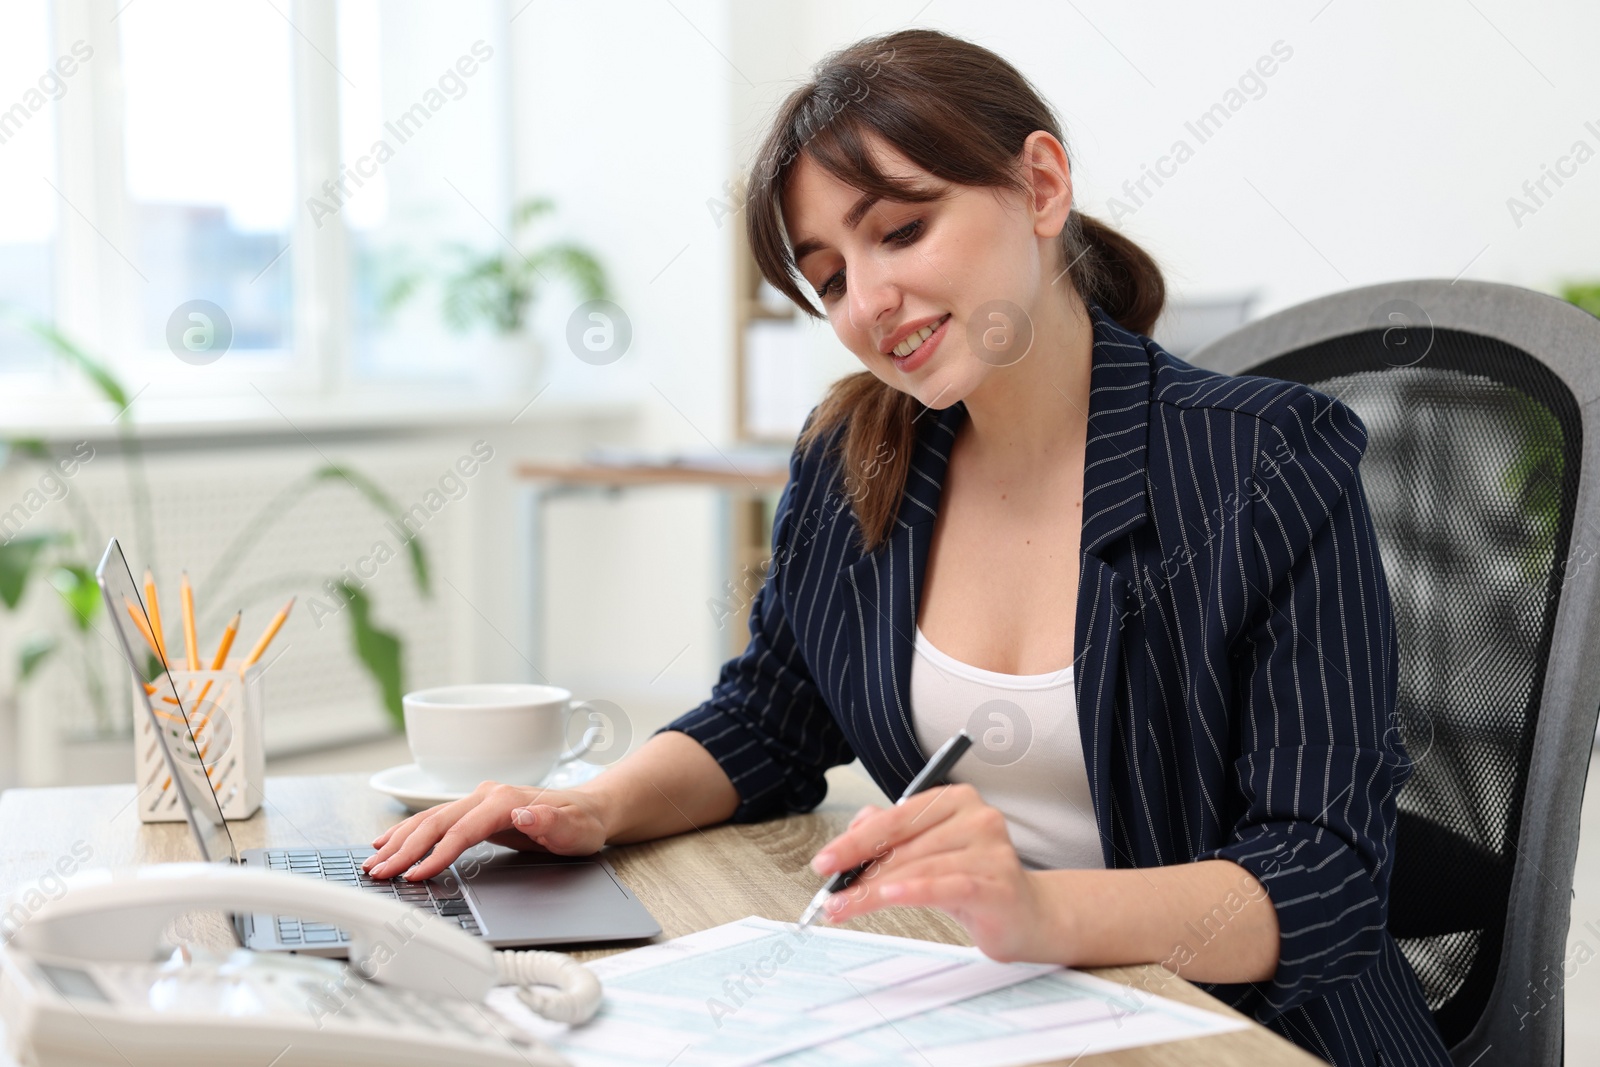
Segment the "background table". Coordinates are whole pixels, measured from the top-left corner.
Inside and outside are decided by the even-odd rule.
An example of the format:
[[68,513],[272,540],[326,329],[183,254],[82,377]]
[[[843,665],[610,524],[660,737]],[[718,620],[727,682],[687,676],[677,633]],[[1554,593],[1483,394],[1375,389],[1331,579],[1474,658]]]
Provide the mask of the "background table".
[[653,463],[595,463],[562,464],[523,462],[516,466],[516,475],[523,483],[519,537],[527,552],[525,601],[530,607],[526,656],[534,663],[545,663],[545,513],[548,502],[565,497],[620,493],[631,489],[674,487],[718,490],[720,541],[716,558],[733,588],[747,590],[734,611],[721,621],[727,659],[740,654],[748,640],[748,613],[761,576],[751,577],[771,552],[771,512],[788,477],[788,452],[755,454],[735,448],[713,467],[701,460],[674,462],[670,454]]
[[[834,801],[809,814],[754,824],[723,825],[662,840],[608,849],[606,858],[672,938],[753,915],[781,921],[794,921],[819,885],[807,862],[823,844],[844,828],[855,809]],[[130,785],[12,790],[0,795],[0,891],[36,882],[64,860],[81,868],[200,859],[186,824],[141,824],[133,805],[134,787]],[[396,802],[369,788],[363,775],[268,778],[262,810],[250,820],[230,825],[237,847],[321,847],[366,843],[406,813]],[[1235,1067],[1322,1062],[1254,1022],[1248,1030],[1085,1057],[1078,1064]],[[925,909],[890,908],[845,924],[847,928],[970,946],[965,930],[943,913]],[[1094,969],[1090,973],[1225,1015],[1243,1017],[1187,982],[1151,965]],[[232,927],[221,915],[198,915],[176,923],[175,936],[221,949],[233,946]],[[624,950],[616,947],[573,951],[582,960]]]

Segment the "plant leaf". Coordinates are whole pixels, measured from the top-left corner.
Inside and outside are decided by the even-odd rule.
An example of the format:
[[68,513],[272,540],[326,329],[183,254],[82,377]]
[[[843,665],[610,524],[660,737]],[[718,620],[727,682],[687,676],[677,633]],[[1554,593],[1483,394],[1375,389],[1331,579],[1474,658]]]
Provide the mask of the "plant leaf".
[[87,632],[101,600],[94,575],[84,565],[68,563],[53,568],[48,578],[70,607],[74,623],[80,632]]
[[[442,279],[442,318],[454,332],[465,332],[480,323],[501,334],[512,334],[526,326],[530,307],[538,300],[540,285],[554,275],[567,275],[586,300],[609,299],[608,287],[603,267],[597,259],[578,244],[556,243],[529,252],[516,245],[509,254],[499,250],[487,254],[456,243],[448,249],[459,265]],[[554,203],[549,197],[536,197],[519,202],[512,211],[512,233],[520,234],[536,217],[554,210]]]
[[119,419],[125,413],[131,401],[124,388],[115,376],[101,363],[72,341],[52,324],[13,310],[10,317],[19,322],[22,328],[40,338],[60,357],[84,374],[117,410]]
[[527,199],[521,202],[514,208],[512,222],[514,229],[521,229],[538,216],[554,210],[554,203],[552,199],[547,197],[536,197]]
[[609,298],[609,289],[603,266],[593,255],[580,246],[568,243],[559,243],[545,247],[532,256],[531,273],[541,273],[538,268],[549,267],[553,273],[566,275],[588,300]]
[[339,585],[348,604],[352,638],[357,655],[379,686],[385,708],[399,728],[404,729],[402,663],[402,643],[393,633],[379,629],[372,621],[370,601],[349,582],[341,581]]
[[19,681],[26,682],[58,645],[54,636],[47,633],[37,633],[27,639],[20,650],[20,662]]
[[30,438],[24,439],[13,439],[8,442],[9,446],[22,454],[38,460],[46,460],[50,458],[48,448],[42,440]]
[[15,610],[20,602],[33,569],[41,553],[46,546],[61,539],[59,534],[47,533],[15,537],[0,545],[0,600],[9,610]]
[[1589,283],[1575,283],[1565,286],[1562,291],[1563,299],[1600,318],[1600,281]]
[[[342,479],[362,493],[376,509],[395,518],[398,526],[402,513],[397,503],[380,487],[369,478],[354,469],[334,464],[317,469],[313,477],[325,480],[337,478]],[[419,535],[414,535],[406,543],[415,583],[420,592],[431,598],[431,583],[429,566]]]

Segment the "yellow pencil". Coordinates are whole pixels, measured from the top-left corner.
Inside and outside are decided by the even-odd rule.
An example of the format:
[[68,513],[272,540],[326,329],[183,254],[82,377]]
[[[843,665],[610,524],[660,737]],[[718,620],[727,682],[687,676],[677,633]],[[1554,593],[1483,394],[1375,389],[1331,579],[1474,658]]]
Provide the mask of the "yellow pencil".
[[[217,650],[213,658],[210,669],[214,671],[221,670],[226,662],[227,655],[236,637],[243,611],[236,613],[224,631]],[[207,680],[196,700],[197,707],[203,703],[212,685],[214,680]]]
[[[161,659],[161,653],[155,641],[148,623],[136,602],[124,596],[124,605],[130,617],[154,654]],[[161,718],[176,722],[184,721],[179,717],[157,708],[153,708],[154,714]],[[152,696],[159,692],[159,686],[146,682],[144,686],[145,692]],[[169,703],[176,703],[170,696],[160,698]],[[164,790],[170,782],[170,776],[163,786]]]
[[180,602],[187,663],[187,668],[193,672],[201,669],[196,630],[193,591],[186,571],[182,571],[180,581]]
[[284,623],[297,598],[292,597],[276,615],[249,654],[246,658],[242,666],[247,668],[257,662]]
[[164,640],[157,590],[152,571],[148,567],[144,576],[144,590],[147,602],[146,607],[149,617],[150,629],[155,640],[155,646],[158,657],[164,665],[168,664]]
[[[191,670],[200,669],[193,613],[192,590],[185,571],[181,580],[181,595],[184,611],[185,642]],[[236,637],[243,612],[237,612],[225,630],[213,659],[211,669],[220,671]],[[210,710],[202,710],[213,681],[208,679],[195,700],[195,709],[199,716],[199,722],[192,727],[191,736],[199,739],[209,722]],[[214,790],[221,784],[215,781],[215,767],[204,764],[210,743],[209,738],[198,748],[199,759]],[[263,649],[282,621],[280,617],[264,638]],[[163,782],[163,791],[170,787],[172,783],[170,775]],[[153,590],[153,581],[147,587],[147,591]],[[287,615],[288,606],[279,615]]]
[[162,658],[160,648],[153,635],[150,627],[139,607],[131,599],[124,597],[125,608],[146,641],[152,652],[160,659]]
[[210,667],[211,670],[220,670],[225,664],[227,656],[236,637],[242,616],[242,611],[236,613],[225,629]]

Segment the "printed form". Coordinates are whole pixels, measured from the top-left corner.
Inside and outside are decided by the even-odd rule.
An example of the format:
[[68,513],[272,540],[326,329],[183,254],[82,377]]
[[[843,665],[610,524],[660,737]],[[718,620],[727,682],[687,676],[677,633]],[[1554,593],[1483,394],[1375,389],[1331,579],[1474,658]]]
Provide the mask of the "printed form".
[[1058,970],[1014,985],[773,1060],[774,1067],[887,1067],[894,1064],[921,1067],[1017,1067],[1049,1061],[1074,1061],[1080,1057],[1130,1047],[1245,1029],[1250,1024],[1076,971]]
[[1025,1063],[1072,1055],[1089,1042],[1095,1051],[1241,1028],[1247,1024],[1048,964],[998,963],[974,948],[751,918],[589,963],[604,987],[605,1000],[595,1018],[575,1028],[543,1019],[528,1011],[509,986],[497,988],[488,997],[495,1008],[556,1048],[576,1067],[618,1067],[646,1059],[679,1067],[741,1067],[777,1061],[789,1067],[829,1064],[951,1063],[969,1067]]

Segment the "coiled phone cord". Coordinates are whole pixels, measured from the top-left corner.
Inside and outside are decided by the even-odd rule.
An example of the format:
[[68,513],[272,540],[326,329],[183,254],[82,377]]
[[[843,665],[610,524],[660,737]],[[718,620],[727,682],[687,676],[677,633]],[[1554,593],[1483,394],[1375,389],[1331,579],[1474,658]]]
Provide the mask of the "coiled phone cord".
[[518,997],[535,1013],[550,1020],[574,1025],[588,1021],[598,1010],[603,997],[599,979],[584,965],[569,955],[553,951],[525,950],[495,952],[500,984],[518,986]]

